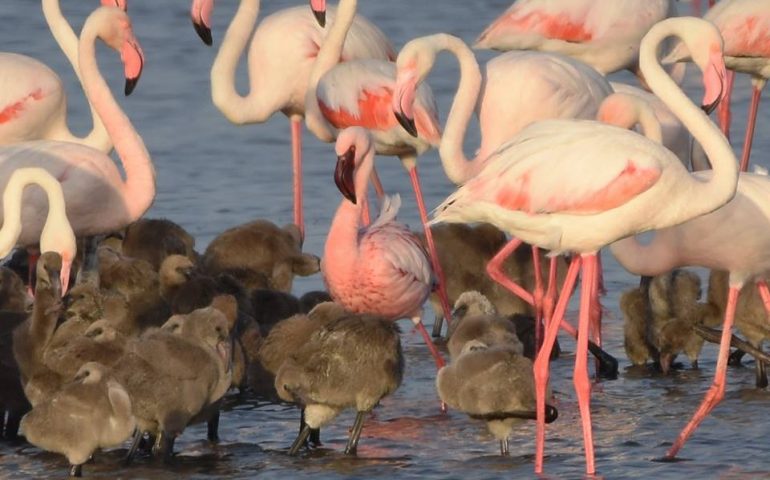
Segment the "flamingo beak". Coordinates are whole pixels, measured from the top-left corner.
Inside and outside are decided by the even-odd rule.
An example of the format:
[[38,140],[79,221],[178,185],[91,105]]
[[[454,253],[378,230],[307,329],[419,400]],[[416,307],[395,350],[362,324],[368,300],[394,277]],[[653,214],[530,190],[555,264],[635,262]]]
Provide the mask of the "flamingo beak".
[[394,90],[392,101],[392,108],[395,116],[400,125],[413,137],[417,137],[418,133],[414,117],[414,105],[416,94],[417,83],[414,71],[410,67],[398,72],[395,91]]
[[711,53],[709,59],[703,78],[705,91],[701,107],[708,115],[714,110],[723,97],[727,73],[721,49],[715,48]]
[[310,4],[311,10],[316,20],[320,27],[324,28],[326,24],[326,0],[310,0]]
[[126,77],[124,92],[126,96],[130,95],[136,86],[143,70],[143,66],[144,62],[143,53],[140,46],[134,41],[128,41],[120,52],[125,64],[125,79]]
[[355,165],[355,146],[351,146],[344,154],[338,156],[334,177],[335,183],[343,196],[354,204],[356,204],[356,198],[354,177]]
[[207,46],[211,46],[213,42],[210,25],[212,25],[210,21],[213,8],[213,0],[193,0],[191,4],[190,16],[195,30],[198,35]]
[[398,122],[411,136],[416,137],[418,136],[416,125],[414,119],[407,117],[404,113],[400,111],[393,112],[394,113]]

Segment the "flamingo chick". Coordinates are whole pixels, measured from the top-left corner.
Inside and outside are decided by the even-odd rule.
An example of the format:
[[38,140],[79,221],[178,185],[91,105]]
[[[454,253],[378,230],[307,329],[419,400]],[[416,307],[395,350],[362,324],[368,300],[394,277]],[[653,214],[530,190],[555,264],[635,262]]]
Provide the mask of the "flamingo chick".
[[430,263],[419,239],[404,225],[395,220],[400,204],[399,196],[388,197],[384,202],[378,220],[365,228],[362,223],[362,206],[374,164],[374,150],[370,132],[360,127],[350,127],[341,132],[336,141],[338,160],[335,172],[335,181],[344,197],[333,219],[325,246],[321,269],[328,290],[333,299],[351,312],[376,314],[392,320],[410,317],[421,332],[439,368],[443,365],[443,359],[431,340],[421,321],[422,306],[433,288],[433,279]]

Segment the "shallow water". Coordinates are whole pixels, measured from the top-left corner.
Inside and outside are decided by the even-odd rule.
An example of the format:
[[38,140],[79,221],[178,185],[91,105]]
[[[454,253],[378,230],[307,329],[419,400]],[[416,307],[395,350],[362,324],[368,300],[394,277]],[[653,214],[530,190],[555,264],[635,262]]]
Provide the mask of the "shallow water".
[[[440,416],[434,386],[435,368],[420,338],[404,325],[403,341],[407,358],[407,372],[401,389],[380,406],[366,424],[356,459],[341,454],[353,416],[348,412],[323,431],[324,447],[295,459],[284,454],[296,434],[298,413],[293,407],[263,403],[248,397],[230,397],[220,425],[221,442],[213,447],[205,441],[205,428],[191,427],[177,442],[175,464],[169,468],[141,459],[129,469],[119,465],[124,448],[100,454],[83,471],[91,478],[248,478],[258,474],[264,478],[466,478],[532,477],[535,429],[529,423],[513,434],[510,458],[498,457],[498,445],[482,425],[455,411]],[[263,125],[233,127],[210,102],[209,71],[216,49],[204,47],[191,28],[185,0],[157,2],[129,0],[136,33],[146,53],[146,68],[135,93],[127,99],[119,99],[148,146],[157,169],[158,195],[148,215],[169,217],[195,234],[199,251],[222,230],[258,217],[284,224],[291,221],[289,124],[280,113]],[[730,369],[726,398],[689,441],[678,463],[656,463],[694,410],[713,375],[716,348],[704,348],[700,370],[682,370],[667,378],[630,370],[623,351],[619,294],[637,282],[606,254],[605,347],[621,361],[620,379],[595,384],[592,405],[598,473],[606,477],[701,478],[745,478],[770,477],[764,418],[770,394],[754,390],[753,368]],[[382,28],[398,48],[409,38],[444,30],[470,41],[508,4],[509,0],[478,0],[473,2],[360,1],[360,11]],[[34,56],[55,69],[68,83],[71,126],[80,133],[89,127],[84,98],[75,88],[74,75],[48,33],[36,0],[1,0],[0,48]],[[546,478],[575,478],[583,475],[582,433],[572,384],[573,342],[562,338],[562,348],[568,352],[553,363],[552,386],[557,395],[560,418],[548,428]],[[306,250],[319,255],[339,196],[331,181],[335,157],[332,147],[305,136]],[[29,446],[0,445],[0,478],[38,477],[64,474],[64,459]],[[404,203],[400,219],[414,226],[419,224],[408,178],[396,160],[382,159],[378,165],[386,190],[400,192]],[[419,160],[428,207],[433,208],[452,191],[434,151]],[[444,116],[457,83],[457,63],[449,55],[441,58],[429,80]],[[748,78],[738,76],[734,98],[734,139],[742,139],[748,98]],[[762,165],[769,149],[766,124],[770,109],[761,107],[753,160]],[[113,52],[100,48],[100,65],[116,91],[122,90],[121,69]],[[236,1],[219,1],[214,17],[215,48],[235,8]],[[63,0],[65,12],[78,27],[97,0]],[[323,287],[320,275],[295,279],[295,294]],[[265,3],[264,14],[298,3],[281,0]],[[699,95],[698,80],[691,70],[685,86],[694,98]],[[473,151],[479,140],[473,128],[465,151]],[[246,85],[245,71],[241,67],[240,86]],[[481,52],[480,59],[492,58],[490,52]],[[629,75],[618,75],[619,80],[632,81]]]

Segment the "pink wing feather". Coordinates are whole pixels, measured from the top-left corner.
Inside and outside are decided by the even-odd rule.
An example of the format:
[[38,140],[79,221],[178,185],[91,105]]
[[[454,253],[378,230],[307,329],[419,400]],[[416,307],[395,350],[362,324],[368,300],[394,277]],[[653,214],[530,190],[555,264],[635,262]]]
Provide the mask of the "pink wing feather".
[[720,2],[708,12],[704,18],[713,22],[720,30],[725,41],[724,50],[725,55],[738,56],[757,56],[770,57],[770,0],[735,0],[727,2]]

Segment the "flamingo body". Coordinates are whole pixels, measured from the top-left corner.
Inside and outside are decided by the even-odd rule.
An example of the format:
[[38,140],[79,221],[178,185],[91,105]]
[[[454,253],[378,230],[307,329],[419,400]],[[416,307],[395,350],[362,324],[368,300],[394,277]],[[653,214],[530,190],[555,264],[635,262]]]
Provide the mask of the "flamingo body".
[[766,78],[770,77],[770,0],[729,0],[719,2],[703,17],[715,24],[720,30],[724,39],[725,63],[729,69],[752,74]]
[[422,84],[416,93],[415,104],[415,120],[419,137],[412,137],[398,123],[392,111],[392,99],[396,81],[396,63],[373,60],[360,60],[353,62],[346,62],[336,65],[321,78],[316,91],[319,106],[327,121],[338,130],[353,126],[359,126],[369,129],[373,136],[377,153],[385,155],[399,155],[416,152],[420,154],[438,145],[441,136],[436,104],[429,86]]
[[10,144],[38,138],[45,138],[56,124],[65,115],[66,99],[61,80],[56,73],[44,64],[28,56],[2,52],[0,56],[0,144]]
[[[333,222],[327,241],[321,267],[326,285],[332,298],[349,310],[355,312],[367,312],[393,319],[412,317],[420,311],[432,288],[432,274],[427,255],[418,238],[404,225],[395,220],[400,202],[399,196],[394,196],[386,203],[375,223],[361,231],[356,231],[349,228],[351,222],[358,222],[357,215],[349,205],[341,206]],[[355,244],[353,252],[341,246],[342,242]],[[341,239],[343,235],[350,236],[351,232],[356,238]],[[348,257],[344,262],[341,256]]]
[[642,2],[633,0],[517,0],[477,38],[476,47],[503,50],[538,50],[563,53],[588,63],[604,74],[636,66],[640,40],[651,26],[674,13],[674,4],[669,0],[653,0]]

